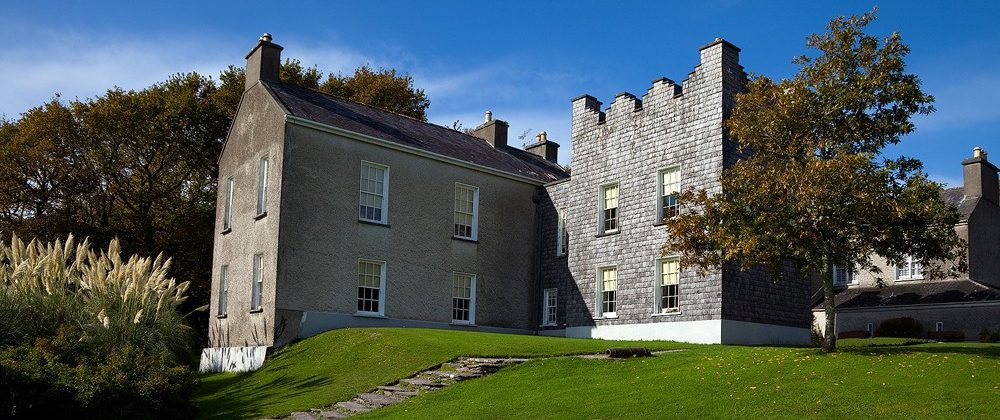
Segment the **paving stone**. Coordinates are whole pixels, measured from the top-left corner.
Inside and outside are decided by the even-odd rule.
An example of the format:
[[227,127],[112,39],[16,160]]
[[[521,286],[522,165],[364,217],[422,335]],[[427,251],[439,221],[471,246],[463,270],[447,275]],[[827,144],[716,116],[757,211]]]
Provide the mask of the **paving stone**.
[[359,413],[371,411],[372,407],[353,401],[343,401],[336,403],[336,406],[350,411]]
[[394,393],[412,391],[410,390],[412,389],[403,387],[397,386],[378,386],[377,389],[380,390]]
[[327,419],[332,418],[345,418],[350,416],[348,414],[337,411],[320,411],[319,415],[322,417]]
[[312,414],[304,412],[292,412],[289,417],[294,420],[314,420],[315,418]]
[[438,387],[445,385],[428,379],[422,378],[408,378],[401,381],[402,382],[407,383],[412,385],[419,386]]
[[389,395],[385,395],[373,393],[361,393],[356,397],[376,407],[379,407],[396,403],[402,401],[402,397],[396,397]]

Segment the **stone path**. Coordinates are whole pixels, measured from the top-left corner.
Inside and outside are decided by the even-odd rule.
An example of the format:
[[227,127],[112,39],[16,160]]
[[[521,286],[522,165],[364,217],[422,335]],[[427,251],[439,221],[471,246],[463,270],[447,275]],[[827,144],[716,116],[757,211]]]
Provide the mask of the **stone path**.
[[370,392],[362,393],[348,401],[337,402],[331,406],[306,412],[294,412],[285,418],[295,420],[317,420],[343,418],[400,402],[408,398],[439,389],[463,380],[477,378],[487,374],[493,373],[506,366],[523,363],[529,359],[507,358],[463,358],[447,363],[436,368],[421,372],[411,377],[403,379],[392,385],[380,386]]

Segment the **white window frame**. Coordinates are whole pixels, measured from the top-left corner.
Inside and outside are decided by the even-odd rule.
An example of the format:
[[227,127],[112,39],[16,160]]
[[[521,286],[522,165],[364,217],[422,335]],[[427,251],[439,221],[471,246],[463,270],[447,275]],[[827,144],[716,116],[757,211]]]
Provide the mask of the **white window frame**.
[[355,275],[354,290],[356,296],[359,288],[361,288],[359,276],[361,275],[360,271],[362,263],[369,264],[374,264],[379,266],[379,284],[378,311],[365,311],[357,309],[357,305],[361,298],[356,297],[355,300],[356,315],[383,317],[385,313],[386,279],[386,262],[379,260],[360,258],[358,260],[358,270]]
[[[850,271],[837,265],[832,265],[831,274],[834,286],[841,287],[858,284],[858,273],[855,266],[852,263]],[[838,273],[844,273],[844,281],[838,281]]]
[[252,260],[252,278],[251,303],[251,311],[262,311],[263,291],[263,254],[254,254]]
[[[662,223],[666,219],[663,202],[664,198],[670,195],[681,193],[681,187],[682,181],[681,174],[681,165],[671,165],[656,172],[656,186],[657,190],[656,195],[656,205],[657,223]],[[663,179],[664,175],[669,172],[676,172],[677,174],[676,190],[672,191],[666,191],[667,185],[664,184]]]
[[935,325],[935,332],[943,332],[944,330],[944,323],[940,321],[937,321]]
[[677,292],[676,298],[678,306],[670,308],[663,307],[663,287],[662,280],[663,276],[662,267],[664,262],[671,261],[675,261],[679,262],[679,256],[671,256],[662,258],[655,259],[655,276],[653,285],[654,287],[654,315],[675,315],[680,314],[680,269],[678,265],[676,289],[677,287]]
[[[479,188],[475,186],[456,182],[455,184],[454,195],[455,200],[453,210],[453,237],[458,238],[472,240],[478,240],[478,227],[479,205]],[[470,190],[473,196],[472,207],[471,236],[460,235],[458,232],[459,215],[468,215],[469,213],[459,210],[457,197],[460,189]]]
[[[470,273],[454,272],[452,276],[452,318],[451,323],[455,324],[470,325],[475,325],[477,280],[477,275]],[[456,283],[460,277],[467,277],[470,281],[470,298],[469,296],[468,320],[455,319],[455,312],[456,308],[455,303],[456,299],[465,299],[467,298],[455,296],[455,291]]]
[[[901,281],[912,280],[919,280],[924,278],[923,271],[923,262],[908,255],[896,267],[896,279]],[[904,265],[906,268],[906,275],[902,275]],[[919,273],[915,272],[919,268]]]
[[[362,183],[365,181],[365,169],[369,168],[383,171],[382,178],[382,188],[380,192],[373,192],[364,190],[363,186],[359,186],[359,220],[376,223],[384,224],[388,224],[388,213],[389,175],[390,170],[389,166],[384,165],[368,161],[361,160],[361,172],[358,180]],[[361,207],[365,205],[365,199],[366,195],[381,197],[380,218],[374,219],[368,218],[362,215]]]
[[[620,231],[621,227],[621,196],[622,196],[620,184],[617,182],[613,182],[599,186],[598,199],[599,216],[598,219],[598,232],[603,233],[615,233]],[[606,210],[606,195],[608,190],[613,187],[617,190],[617,198],[616,196],[617,205],[615,208],[615,226],[611,229],[606,229],[607,221],[605,212]]]
[[866,331],[869,337],[873,337],[874,335],[874,327],[873,323],[867,323],[866,326]]
[[[619,304],[618,288],[619,278],[616,265],[605,265],[597,267],[596,273],[595,314],[597,314],[597,318],[617,318],[617,311]],[[606,312],[604,310],[604,304],[606,303],[603,295],[605,291],[603,286],[604,280],[603,273],[608,270],[613,270],[615,274],[615,288],[614,311]]]
[[566,224],[566,209],[560,209],[558,213],[558,226],[557,235],[556,256],[563,256],[567,255],[568,249],[568,232]]
[[542,303],[542,322],[540,326],[545,327],[556,326],[558,318],[557,312],[558,308],[558,288],[549,288],[543,290]]
[[267,190],[269,166],[269,157],[266,155],[259,159],[258,174],[257,205],[257,216],[267,215]]
[[219,293],[217,311],[217,316],[222,317],[227,316],[228,305],[229,273],[229,265],[221,265],[220,270]]
[[234,178],[230,176],[227,178],[226,185],[226,192],[224,204],[223,221],[223,231],[227,231],[231,230],[232,224],[232,206],[234,190]]

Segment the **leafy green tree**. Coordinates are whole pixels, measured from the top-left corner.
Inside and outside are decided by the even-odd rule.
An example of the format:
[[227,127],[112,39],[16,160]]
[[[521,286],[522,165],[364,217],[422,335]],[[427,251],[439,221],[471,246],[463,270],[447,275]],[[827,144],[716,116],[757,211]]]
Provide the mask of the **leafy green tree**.
[[931,113],[933,98],[922,91],[917,76],[905,72],[904,59],[909,50],[896,32],[881,40],[863,31],[875,17],[874,11],[862,15],[831,20],[826,33],[808,36],[807,46],[819,52],[815,57],[802,56],[795,61],[801,68],[791,79],[776,81],[760,75],[749,81],[747,92],[737,95],[735,107],[724,126],[744,157],[721,173],[722,194],[688,190],[680,196],[686,207],[681,215],[666,222],[671,236],[663,251],[681,253],[681,264],[703,270],[737,263],[744,271],[756,266],[766,267],[773,279],[781,279],[784,263],[791,263],[803,272],[822,275],[826,320],[823,350],[832,351],[836,349],[833,273],[833,265],[881,272],[872,259],[876,254],[895,264],[909,255],[928,262],[927,271],[932,278],[951,270],[965,270],[963,242],[953,229],[960,217],[955,208],[940,201],[941,185],[927,179],[918,160],[902,157],[890,159],[881,156],[885,147],[896,143],[915,128],[910,120],[914,113]]

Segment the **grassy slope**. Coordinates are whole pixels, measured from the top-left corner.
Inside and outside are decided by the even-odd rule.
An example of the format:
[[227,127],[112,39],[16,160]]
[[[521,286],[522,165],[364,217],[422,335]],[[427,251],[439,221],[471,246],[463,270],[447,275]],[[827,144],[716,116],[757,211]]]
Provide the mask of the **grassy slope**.
[[665,342],[623,342],[419,329],[341,329],[327,332],[282,348],[268,359],[260,371],[244,374],[214,374],[204,376],[195,394],[195,402],[204,418],[255,418],[287,414],[293,411],[325,406],[334,402],[348,399],[354,395],[397,380],[460,356],[546,356],[572,354],[597,353],[616,346],[643,345],[651,349],[692,348],[696,346]]
[[652,358],[617,361],[568,358],[533,361],[478,380],[469,381],[367,414],[366,418],[398,417],[415,418],[656,418],[660,417],[707,418],[996,418],[996,402],[1000,396],[1000,345],[958,344],[927,344],[909,347],[844,349],[840,354],[822,355],[812,349],[720,346],[700,346]]

